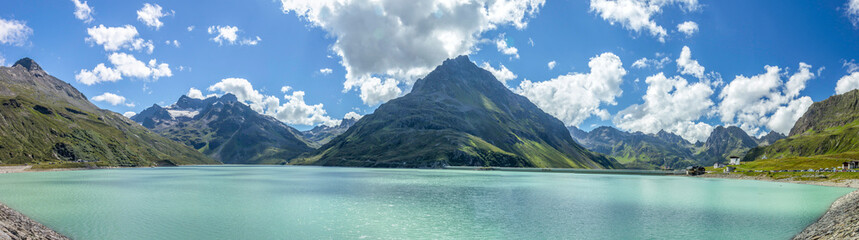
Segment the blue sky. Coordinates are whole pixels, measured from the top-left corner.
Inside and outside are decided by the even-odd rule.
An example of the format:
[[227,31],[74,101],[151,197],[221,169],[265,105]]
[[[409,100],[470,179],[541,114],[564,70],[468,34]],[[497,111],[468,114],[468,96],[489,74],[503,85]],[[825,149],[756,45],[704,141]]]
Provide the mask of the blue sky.
[[[23,57],[32,57],[51,74],[72,84],[101,107],[121,113],[138,112],[154,104],[169,105],[193,87],[203,95],[233,92],[254,108],[300,129],[336,122],[348,113],[369,114],[381,103],[408,92],[412,83],[446,58],[467,53],[476,64],[500,70],[502,65],[517,77],[506,80],[506,85],[566,123],[588,130],[604,124],[631,131],[655,132],[664,129],[692,140],[703,140],[716,125],[736,125],[756,136],[774,130],[786,133],[811,102],[834,96],[839,80],[843,91],[859,87],[859,76],[851,63],[859,56],[859,1],[795,1],[595,0],[589,1],[477,0],[464,4],[441,0],[399,1],[354,1],[345,5],[330,1],[212,1],[203,4],[195,1],[82,1],[83,9],[73,1],[8,1],[0,11],[0,54],[6,67]],[[687,34],[680,31],[677,25],[688,21],[698,25]],[[122,39],[120,32],[132,28],[138,33]],[[102,76],[94,74],[100,65],[107,69]],[[690,54],[678,65],[685,46]],[[646,66],[634,62],[647,57]],[[768,76],[766,66],[777,66]],[[230,33],[231,27],[237,28],[234,39]]]

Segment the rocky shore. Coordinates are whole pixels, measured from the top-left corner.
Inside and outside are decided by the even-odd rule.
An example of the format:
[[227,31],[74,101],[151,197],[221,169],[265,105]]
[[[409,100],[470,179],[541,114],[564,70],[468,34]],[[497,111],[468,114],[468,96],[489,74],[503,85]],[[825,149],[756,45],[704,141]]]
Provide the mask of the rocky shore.
[[5,240],[21,240],[25,239],[29,240],[54,239],[70,239],[62,235],[14,210],[1,203],[0,204],[0,239]]
[[[792,239],[836,240],[849,239],[859,240],[859,189],[839,198],[833,203],[828,211],[816,222],[809,226]],[[802,181],[790,179],[774,179],[764,176],[749,176],[737,174],[728,174],[720,173],[718,174],[707,174],[699,176],[706,178],[717,178],[766,181],[815,185],[841,187],[859,188],[859,180],[855,179],[847,179],[836,181],[830,181],[826,180],[818,181]]]
[[[62,235],[33,220],[1,203],[0,204],[0,240],[26,240],[49,239],[70,239]],[[0,166],[0,174],[5,173],[11,173],[33,171],[30,166]]]
[[827,212],[816,222],[809,226],[799,234],[794,237],[794,239],[847,239],[859,239],[859,189],[846,195],[835,201]]

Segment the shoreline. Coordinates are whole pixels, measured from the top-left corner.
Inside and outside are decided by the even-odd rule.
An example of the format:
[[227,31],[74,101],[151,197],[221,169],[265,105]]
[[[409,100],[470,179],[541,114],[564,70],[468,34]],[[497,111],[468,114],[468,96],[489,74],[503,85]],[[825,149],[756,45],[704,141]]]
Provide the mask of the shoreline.
[[[15,210],[0,202],[0,239],[41,239],[50,240],[57,239],[68,240],[69,238],[42,224]],[[84,168],[60,169],[32,169],[32,165],[19,165],[15,166],[0,166],[0,174],[12,173],[33,172],[68,171],[79,170],[87,170]]]
[[[856,188],[858,189],[845,195],[834,201],[828,210],[816,221],[808,226],[799,233],[792,239],[859,239],[859,208],[854,207],[859,205],[859,179],[844,179],[836,181],[825,180],[821,181],[812,181],[785,179],[775,179],[764,176],[750,176],[737,174],[711,173],[693,177],[762,181],[785,183],[803,184],[823,186]],[[0,239],[70,239],[61,234],[33,220],[0,202]],[[21,165],[19,166],[0,166],[0,174],[11,173],[34,172],[71,171],[82,170],[103,169],[112,168],[66,168],[44,169],[34,169],[29,165]],[[565,172],[563,171],[541,171],[545,172]]]
[[[829,208],[823,215],[791,239],[859,239],[859,208],[855,207],[859,205],[859,189],[857,189],[839,198],[832,203]],[[750,176],[735,174],[716,173],[697,176],[703,178],[713,178],[743,180],[765,181],[772,182],[803,184],[834,187],[838,187],[859,188],[859,183],[859,179],[844,179],[837,181],[806,181],[787,179],[774,179],[764,176]]]
[[774,179],[769,177],[763,176],[750,176],[738,174],[716,173],[709,173],[703,175],[695,176],[693,177],[706,178],[731,179],[738,180],[746,180],[763,181],[772,182],[787,183],[802,184],[822,186],[837,187],[859,188],[859,179],[843,179],[832,181],[833,180],[810,181],[804,180],[782,179]]
[[69,238],[22,214],[0,202],[0,239],[57,239],[68,240]]

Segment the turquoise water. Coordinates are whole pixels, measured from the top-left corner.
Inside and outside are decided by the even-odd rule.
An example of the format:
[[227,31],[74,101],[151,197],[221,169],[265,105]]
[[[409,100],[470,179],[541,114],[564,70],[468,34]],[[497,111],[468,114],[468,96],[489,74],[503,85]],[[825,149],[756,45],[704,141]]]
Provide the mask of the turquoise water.
[[448,239],[476,238],[485,239],[788,239],[824,213],[832,201],[854,189],[765,182],[661,176],[588,175],[553,173],[500,172],[261,166],[213,166],[203,167],[152,168],[0,174],[0,201],[74,239],[413,239],[417,238]]

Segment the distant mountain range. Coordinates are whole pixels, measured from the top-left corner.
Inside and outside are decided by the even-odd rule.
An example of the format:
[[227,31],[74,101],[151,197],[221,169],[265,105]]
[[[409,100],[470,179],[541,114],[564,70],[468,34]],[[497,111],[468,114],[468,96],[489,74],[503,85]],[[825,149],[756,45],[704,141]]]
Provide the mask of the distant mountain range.
[[569,127],[572,136],[583,146],[589,150],[608,155],[616,159],[628,167],[635,168],[651,169],[660,167],[681,168],[696,164],[692,153],[690,144],[677,135],[665,132],[658,134],[646,134],[639,132],[631,133],[619,130],[612,127],[603,126],[589,132],[585,132],[575,127]]
[[315,127],[310,130],[303,132],[303,136],[308,140],[312,142],[312,146],[316,148],[329,142],[335,137],[345,132],[359,120],[355,118],[345,118],[341,120],[340,124],[335,126],[321,125]]
[[16,61],[12,67],[0,67],[0,164],[39,164],[52,167],[137,166],[195,164],[217,164],[220,163],[188,147],[160,136],[116,113],[96,107],[81,93],[69,84],[49,75],[34,61],[28,58]]
[[464,55],[444,62],[424,78],[417,80],[410,93],[381,105],[374,113],[360,118],[348,118],[333,126],[323,125],[301,132],[272,117],[258,113],[231,94],[203,99],[181,96],[175,104],[165,107],[155,104],[129,119],[116,113],[98,108],[72,86],[49,75],[30,59],[21,59],[11,67],[0,68],[0,164],[38,164],[64,166],[135,166],[226,163],[235,164],[308,164],[330,166],[437,168],[444,166],[487,166],[585,168],[681,168],[691,165],[706,165],[726,161],[729,156],[741,156],[746,162],[758,159],[859,153],[859,89],[813,104],[793,128],[789,137],[773,132],[759,138],[750,137],[739,127],[716,127],[705,142],[690,143],[678,135],[663,131],[653,134],[625,132],[611,127],[600,127],[588,132],[573,127],[567,128],[557,119],[543,112],[527,99],[510,91],[490,73],[478,67]]
[[744,156],[747,151],[760,145],[768,145],[785,137],[778,133],[772,132],[760,139],[756,139],[749,136],[742,129],[732,126],[727,127],[717,126],[706,141],[702,143],[692,144],[677,135],[663,131],[653,134],[647,134],[639,132],[631,133],[623,131],[610,127],[600,127],[588,132],[583,131],[574,127],[569,127],[569,131],[572,137],[586,148],[593,151],[611,156],[629,168],[651,169],[662,168],[672,168],[676,169],[694,165],[710,165],[716,162],[726,162],[730,156]]
[[575,143],[561,121],[545,113],[527,99],[510,91],[489,72],[478,67],[465,56],[446,61],[425,77],[416,81],[411,92],[406,95],[383,104],[373,113],[363,117],[344,133],[336,137],[316,151],[294,161],[298,164],[310,164],[330,166],[394,167],[422,167],[435,168],[447,165],[458,166],[558,167],[563,168],[617,168],[622,167],[619,163],[600,154],[592,153]]
[[855,159],[859,154],[859,89],[833,96],[825,100],[812,104],[802,117],[796,122],[787,139],[775,142],[768,145],[753,149],[745,156],[744,161],[768,158],[807,157],[825,155],[840,155],[827,157],[831,159]]
[[272,117],[263,115],[253,110],[247,105],[238,101],[235,95],[227,94],[220,97],[211,97],[204,99],[195,99],[182,95],[175,104],[167,107],[162,107],[156,104],[135,115],[131,119],[164,136],[192,147],[212,158],[227,164],[283,164],[300,154],[313,150],[313,143],[306,140],[301,132]]

